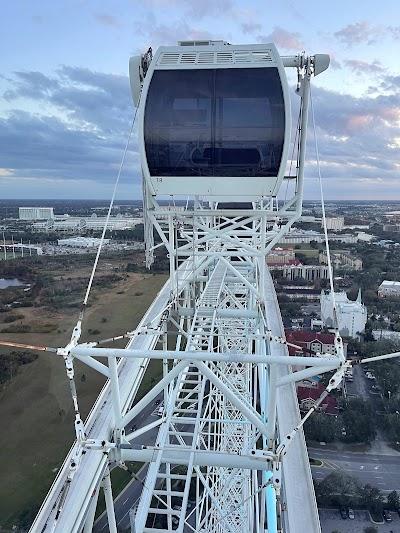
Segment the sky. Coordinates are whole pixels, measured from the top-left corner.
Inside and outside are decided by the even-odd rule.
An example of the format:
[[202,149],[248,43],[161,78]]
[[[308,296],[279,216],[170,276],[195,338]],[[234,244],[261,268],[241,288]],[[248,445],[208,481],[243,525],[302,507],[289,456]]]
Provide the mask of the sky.
[[[282,55],[300,53],[328,53],[331,57],[330,69],[313,80],[312,90],[325,196],[330,199],[381,199],[400,200],[399,172],[400,167],[400,11],[398,0],[338,0],[334,2],[278,0],[39,0],[3,0],[0,29],[0,198],[16,198],[105,199],[110,198],[134,110],[131,100],[128,76],[129,57],[161,45],[174,45],[178,40],[203,39],[221,39],[237,44],[274,42]],[[117,199],[141,198],[140,162],[134,135],[122,175]],[[316,199],[319,195],[316,177],[316,158],[313,143],[308,142],[305,199]],[[295,85],[290,77],[291,91]]]

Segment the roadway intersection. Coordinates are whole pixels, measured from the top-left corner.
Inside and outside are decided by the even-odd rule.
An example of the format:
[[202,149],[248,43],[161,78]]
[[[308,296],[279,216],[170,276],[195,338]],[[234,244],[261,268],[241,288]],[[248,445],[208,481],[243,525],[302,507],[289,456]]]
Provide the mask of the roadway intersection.
[[400,454],[394,451],[392,455],[385,455],[379,454],[342,451],[326,448],[308,448],[309,456],[313,458],[323,461],[323,466],[312,466],[313,477],[319,482],[333,471],[340,471],[358,479],[363,484],[369,484],[385,491],[400,490]]

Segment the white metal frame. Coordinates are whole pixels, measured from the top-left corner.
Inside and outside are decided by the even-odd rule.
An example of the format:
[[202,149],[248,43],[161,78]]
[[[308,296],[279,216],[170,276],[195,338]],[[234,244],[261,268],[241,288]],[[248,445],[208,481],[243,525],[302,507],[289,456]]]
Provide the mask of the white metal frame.
[[[104,487],[110,532],[117,531],[109,470],[130,460],[149,463],[140,503],[130,515],[137,533],[162,531],[235,532],[320,531],[304,441],[300,438],[302,426],[294,399],[293,383],[309,375],[336,370],[327,391],[339,384],[346,366],[340,337],[336,338],[337,354],[314,357],[289,357],[281,326],[279,309],[265,260],[268,253],[301,215],[310,78],[326,63],[326,56],[298,56],[279,58],[273,45],[267,45],[272,51],[283,81],[283,66],[297,68],[299,76],[298,92],[301,98],[300,137],[295,195],[278,210],[272,198],[265,198],[266,188],[246,184],[246,192],[253,197],[252,210],[219,209],[217,200],[192,183],[181,194],[202,193],[182,211],[172,202],[167,211],[153,193],[175,192],[173,179],[157,190],[147,172],[143,141],[141,146],[144,181],[147,259],[149,265],[156,247],[153,242],[153,230],[157,231],[169,255],[171,277],[131,337],[126,350],[96,347],[96,343],[79,344],[80,321],[67,347],[57,350],[64,357],[75,407],[77,440],[68,456],[30,531],[91,531],[100,485]],[[73,362],[76,357],[109,378],[87,421],[81,422],[74,384]],[[163,391],[166,411],[161,419],[129,433],[124,428]],[[163,377],[140,401],[132,405],[150,359],[162,359]],[[304,467],[303,479],[291,479],[290,443],[299,453],[297,459]],[[136,445],[136,438],[159,426],[157,440],[144,447]],[[160,51],[153,61],[144,82],[142,106],[138,113],[142,125],[146,91]],[[269,196],[279,188],[285,159],[279,175],[267,188]],[[226,182],[211,193],[232,195]],[[301,514],[293,491],[295,482],[301,495]],[[232,47],[232,51],[266,49],[261,46]],[[190,491],[194,492],[197,506],[189,510]],[[285,407],[290,410],[290,425],[282,418]],[[291,365],[301,365],[308,368],[292,372]],[[282,512],[282,501],[286,498],[287,517]],[[284,153],[288,150],[288,126]],[[288,103],[286,81],[282,82]]]

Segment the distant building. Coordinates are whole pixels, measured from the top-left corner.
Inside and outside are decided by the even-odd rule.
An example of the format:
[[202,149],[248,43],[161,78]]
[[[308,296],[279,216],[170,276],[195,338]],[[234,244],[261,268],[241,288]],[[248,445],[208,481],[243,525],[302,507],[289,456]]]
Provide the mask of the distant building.
[[[333,268],[337,269],[341,268],[358,271],[362,270],[363,266],[363,263],[361,259],[351,255],[350,251],[346,250],[338,251],[331,252],[331,261]],[[319,262],[322,264],[327,264],[328,262],[326,251],[321,251],[319,255]]]
[[357,235],[357,237],[358,241],[365,242],[370,242],[376,238],[374,235],[363,232],[359,232]]
[[[300,411],[307,412],[314,406],[316,402],[325,391],[325,387],[319,383],[314,383],[309,386],[297,386],[297,393]],[[332,395],[328,395],[317,409],[317,411],[326,413],[328,415],[334,416],[338,414],[338,406],[336,398]]]
[[267,265],[279,265],[288,264],[291,262],[296,260],[295,256],[295,252],[293,248],[287,248],[276,247],[272,251],[267,257]]
[[[321,243],[325,242],[325,237],[323,233],[316,232],[312,230],[307,230],[295,229],[282,238],[281,244],[295,244],[308,243],[314,242]],[[357,236],[350,234],[339,234],[337,235],[330,235],[328,239],[332,242],[342,242],[350,244],[357,242]]]
[[[339,331],[342,336],[348,336],[354,338],[358,338],[359,334],[364,332],[367,319],[367,310],[366,306],[362,304],[361,297],[361,292],[360,290],[356,301],[349,300],[345,292],[335,292],[335,299],[337,311],[337,318]],[[321,316],[324,326],[330,328],[335,327],[334,313],[332,296],[330,291],[322,291],[320,296],[321,308]]]
[[[60,239],[57,241],[59,246],[79,248],[97,248],[101,242],[100,238],[75,237],[74,237],[72,238]],[[103,244],[109,244],[110,240],[108,239],[104,239]]]
[[[290,345],[288,348],[290,355],[315,355],[319,353],[328,353],[334,355],[335,353],[335,347],[334,342],[335,336],[331,333],[327,333],[303,330],[293,330],[289,329],[285,331],[286,340],[290,343],[294,344],[300,347],[300,350]],[[345,356],[347,352],[347,343],[344,343]]]
[[312,330],[317,329],[322,329],[323,327],[323,323],[321,319],[315,318],[311,318],[310,326]]
[[[103,230],[106,221],[106,217],[97,216],[95,213],[91,217],[65,217],[58,218],[44,222],[34,222],[33,227],[34,231],[47,232],[79,233],[90,230],[99,231]],[[117,215],[117,216],[109,218],[107,225],[108,230],[113,231],[119,231],[133,228],[144,221],[140,218],[124,217],[121,215]]]
[[372,334],[375,340],[380,340],[385,339],[383,340],[399,341],[400,339],[400,332],[396,331],[389,330],[385,330],[379,329],[381,330],[372,330]]
[[384,224],[383,227],[383,231],[386,232],[399,232],[400,230],[400,224]]
[[384,280],[381,284],[378,289],[378,296],[382,298],[390,297],[394,297],[396,298],[400,297],[400,282],[396,281],[392,281]]
[[317,301],[320,297],[320,291],[312,287],[302,286],[284,286],[280,292],[280,294],[285,296],[292,300],[299,300],[297,299],[313,301]]
[[[326,217],[326,224],[327,230],[339,231],[343,230],[344,226],[344,217]],[[321,222],[321,227],[323,227],[323,219]]]
[[35,220],[50,220],[54,219],[53,207],[19,207],[19,220],[26,220],[30,221]]
[[282,265],[271,267],[271,270],[276,270],[281,271],[283,276],[285,279],[293,281],[299,278],[312,282],[319,279],[329,279],[328,267],[323,265],[303,265],[301,262],[297,261],[297,263],[288,265]]

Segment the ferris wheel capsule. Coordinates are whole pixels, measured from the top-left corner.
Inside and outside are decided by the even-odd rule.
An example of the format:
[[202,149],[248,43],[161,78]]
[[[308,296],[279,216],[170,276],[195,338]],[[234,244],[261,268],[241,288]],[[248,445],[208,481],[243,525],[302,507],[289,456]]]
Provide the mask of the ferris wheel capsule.
[[274,44],[230,45],[222,41],[182,42],[172,47],[159,47],[151,61],[143,61],[139,58],[132,58],[130,65],[131,87],[136,104],[141,93],[138,113],[139,123],[139,142],[143,174],[151,195],[199,195],[203,197],[221,197],[254,198],[276,195],[285,173],[291,126],[290,102],[286,74],[282,60]]

